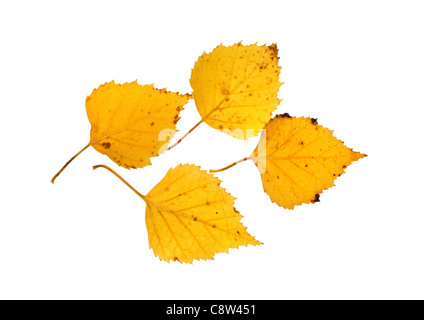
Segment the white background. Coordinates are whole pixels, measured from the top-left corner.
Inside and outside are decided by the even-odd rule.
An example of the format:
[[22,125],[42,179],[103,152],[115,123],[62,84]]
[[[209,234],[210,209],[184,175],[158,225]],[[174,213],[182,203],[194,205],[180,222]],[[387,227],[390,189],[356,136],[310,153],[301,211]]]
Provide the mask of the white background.
[[[424,80],[423,1],[216,1],[69,1],[2,1],[0,7],[1,56],[0,65],[0,153],[0,299],[389,299],[424,298],[423,134]],[[369,156],[349,166],[345,174],[336,180],[336,186],[321,195],[321,202],[287,211],[273,204],[263,192],[259,174],[253,163],[246,162],[216,175],[224,181],[222,185],[237,198],[235,206],[244,216],[242,221],[263,246],[245,247],[215,256],[215,260],[196,262],[192,265],[160,262],[148,247],[144,218],[145,203],[106,170],[93,171],[90,166],[103,163],[115,169],[142,193],[147,193],[164,175],[169,168],[180,163],[195,163],[205,169],[219,168],[250,154],[258,140],[238,141],[203,124],[176,148],[153,160],[153,165],[136,171],[123,169],[90,147],[74,161],[53,185],[50,180],[55,172],[89,141],[89,125],[85,112],[85,99],[100,83],[134,81],[184,93],[191,92],[189,81],[191,69],[198,56],[220,44],[230,45],[241,40],[245,43],[278,44],[283,85],[279,93],[283,100],[276,113],[315,117],[350,147]],[[191,100],[181,116],[174,142],[201,118]]]

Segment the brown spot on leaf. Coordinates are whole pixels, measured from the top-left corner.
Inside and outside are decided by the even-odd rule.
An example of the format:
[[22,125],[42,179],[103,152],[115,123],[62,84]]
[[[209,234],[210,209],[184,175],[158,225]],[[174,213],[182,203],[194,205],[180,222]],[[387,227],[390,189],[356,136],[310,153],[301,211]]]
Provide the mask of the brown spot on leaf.
[[311,201],[313,203],[320,202],[320,195],[319,194],[315,194],[315,198]]
[[155,123],[153,122],[149,125],[154,126]]
[[106,149],[110,148],[111,144],[110,142],[104,142],[103,144],[102,142],[102,146]]
[[317,125],[317,118],[311,118],[311,123],[315,125],[316,123]]
[[227,86],[226,85],[222,85],[220,89],[222,95],[227,95],[229,94],[229,90]]
[[277,58],[278,60],[278,48],[276,43],[274,43],[267,47],[271,50],[271,57],[272,59]]
[[173,122],[175,125],[177,123],[180,118],[178,115],[175,115]]

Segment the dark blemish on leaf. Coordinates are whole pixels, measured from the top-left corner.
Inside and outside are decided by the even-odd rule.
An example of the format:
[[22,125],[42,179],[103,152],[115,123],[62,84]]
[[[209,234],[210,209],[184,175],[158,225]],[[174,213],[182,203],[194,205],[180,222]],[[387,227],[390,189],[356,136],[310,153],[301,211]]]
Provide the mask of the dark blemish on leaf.
[[343,164],[342,168],[346,168],[348,166],[344,165]]
[[311,123],[315,125],[316,123],[317,125],[317,118],[311,118]]
[[217,214],[218,214],[217,210],[216,213]]
[[308,164],[306,164],[305,167],[308,167]]
[[299,144],[301,145],[304,145],[304,142],[302,141],[301,140]]
[[267,47],[271,50],[271,53],[272,59],[277,58],[278,60],[278,48],[276,43],[274,43]]
[[155,123],[153,122],[149,125],[154,126]]
[[315,198],[316,199],[312,200],[312,203],[320,202],[320,195],[319,194],[315,194]]
[[228,95],[229,93],[229,91],[227,87],[226,86],[222,86],[221,89],[221,94],[224,95]]
[[195,216],[193,220],[196,221],[197,221],[198,218],[196,217]]
[[176,255],[173,259],[173,261],[175,261],[179,262],[178,256],[177,258]]
[[213,223],[212,228],[216,228],[216,225],[214,224]]
[[277,175],[277,179],[280,179],[279,176],[280,175]]
[[176,109],[177,111],[181,111],[181,107],[179,105]]
[[206,204],[206,206],[210,206],[211,205],[209,201],[207,201]]
[[173,122],[175,125],[177,123],[180,118],[178,115],[175,115]]
[[237,231],[236,230],[237,234],[241,234],[239,233],[241,232]]
[[285,113],[281,115],[280,116],[284,118],[284,117],[289,118],[293,118],[288,114],[290,113]]
[[219,128],[221,131],[223,129],[223,125],[219,125],[218,129]]
[[106,149],[110,148],[111,144],[110,142],[104,142],[103,144],[102,142],[102,146]]
[[249,96],[252,96],[252,93],[249,93]]

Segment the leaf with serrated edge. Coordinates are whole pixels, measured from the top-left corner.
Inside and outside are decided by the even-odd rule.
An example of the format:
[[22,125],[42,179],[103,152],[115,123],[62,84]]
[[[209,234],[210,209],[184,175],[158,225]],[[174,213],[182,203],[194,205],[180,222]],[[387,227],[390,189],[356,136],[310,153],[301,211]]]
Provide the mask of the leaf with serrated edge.
[[[300,117],[296,118],[285,114],[276,116],[265,126],[266,142],[266,163],[265,170],[261,175],[264,190],[275,203],[285,208],[292,209],[297,205],[319,201],[319,194],[334,185],[334,180],[345,172],[345,168],[355,161],[366,156],[345,146],[343,142],[334,137],[332,131],[318,124],[316,119]],[[258,146],[251,157],[259,168],[260,161],[265,159],[258,159]]]
[[97,151],[106,155],[119,165],[128,168],[140,168],[151,164],[150,158],[157,156],[160,149],[169,142],[164,139],[159,139],[159,133],[165,129],[175,130],[180,112],[189,99],[190,95],[182,95],[162,89],[156,89],[151,85],[140,85],[136,82],[120,84],[116,84],[112,81],[104,84],[94,91],[86,100],[87,115],[92,126],[90,134],[90,143]]
[[165,151],[169,140],[174,135],[180,111],[192,96],[188,94],[182,95],[178,93],[170,92],[165,89],[157,89],[150,85],[139,85],[136,81],[131,83],[117,84],[113,81],[101,85],[86,98],[86,112],[91,125],[90,141],[85,147],[69,160],[53,178],[51,182],[53,183],[63,170],[80,154],[86,149],[91,146],[99,152],[106,155],[116,163],[126,168],[141,168],[151,164],[150,158],[158,156],[160,152]]
[[220,186],[221,180],[193,165],[180,165],[175,168],[169,170],[165,176],[146,196],[146,224],[148,232],[149,244],[155,253],[161,260],[191,263],[195,260],[204,259],[213,259],[216,252],[228,252],[228,248],[237,248],[248,244],[257,245],[262,244],[248,233],[240,221],[242,217],[234,207],[234,198]]
[[[198,111],[202,117],[202,121],[215,128],[240,139],[247,139],[251,136],[258,134],[258,130],[263,128],[270,118],[272,113],[281,101],[277,96],[279,89],[282,84],[279,80],[280,71],[281,67],[278,66],[278,50],[276,44],[259,46],[255,44],[245,46],[240,43],[228,47],[221,45],[216,48],[210,53],[201,55],[193,68],[190,81],[193,91],[193,95]],[[234,130],[242,130],[240,134]],[[251,130],[250,134],[245,130]]]

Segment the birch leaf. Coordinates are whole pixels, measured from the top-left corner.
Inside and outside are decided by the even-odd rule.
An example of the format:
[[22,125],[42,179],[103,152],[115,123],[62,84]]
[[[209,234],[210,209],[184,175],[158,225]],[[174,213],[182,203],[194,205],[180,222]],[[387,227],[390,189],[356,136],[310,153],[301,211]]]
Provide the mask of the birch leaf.
[[260,146],[261,140],[252,156],[261,172],[261,177],[264,190],[276,204],[285,208],[292,209],[298,204],[318,202],[320,193],[334,185],[334,180],[345,172],[345,168],[355,161],[366,156],[345,146],[343,142],[334,137],[332,131],[318,124],[316,119],[303,117],[297,118],[285,114],[274,117],[264,128],[266,137],[266,151],[261,155]]
[[[278,66],[278,50],[276,44],[268,46],[249,45],[245,46],[240,43],[228,47],[221,45],[216,48],[210,53],[200,56],[192,71],[190,82],[193,89],[193,95],[197,109],[202,117],[201,122],[205,122],[212,127],[240,139],[245,139],[258,134],[258,130],[263,128],[280,102],[277,96],[279,89],[282,84],[279,80],[280,71],[281,67]],[[250,129],[251,132],[245,131]]]
[[[112,81],[101,85],[86,98],[86,112],[91,125],[90,142],[78,153],[68,161],[65,165],[53,178],[52,182],[74,158],[90,146],[99,152],[106,155],[116,163],[126,168],[141,168],[151,164],[150,158],[158,155],[160,150],[165,150],[168,143],[167,137],[173,138],[180,112],[191,96],[167,91],[166,89],[157,89],[150,85],[140,85],[136,82],[117,84]],[[167,130],[165,137],[160,137],[161,130]]]
[[142,195],[131,186],[115,172],[106,166],[100,165],[93,168],[104,167],[116,175],[143,199],[146,203],[145,219],[150,247],[158,258],[165,261],[177,261],[183,263],[191,263],[195,260],[212,259],[216,253],[227,252],[230,248],[249,245],[257,245],[262,244],[248,233],[240,221],[242,217],[234,207],[235,198],[220,186],[221,180],[193,165],[181,165],[169,170],[165,176],[146,196]]

